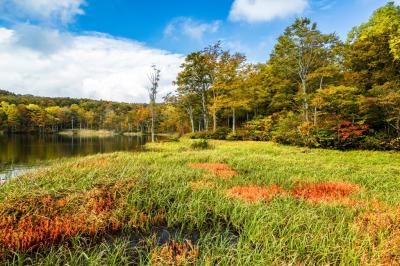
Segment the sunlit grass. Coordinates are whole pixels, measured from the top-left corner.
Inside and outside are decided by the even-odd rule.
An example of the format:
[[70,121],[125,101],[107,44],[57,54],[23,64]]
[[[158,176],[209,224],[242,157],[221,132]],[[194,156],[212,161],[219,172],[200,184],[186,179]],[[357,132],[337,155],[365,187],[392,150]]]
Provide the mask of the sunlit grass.
[[[70,218],[77,228],[66,232],[64,223],[56,231],[58,235],[52,239],[53,231],[39,236],[44,239],[39,244],[29,246],[29,242],[19,242],[14,239],[13,246],[2,238],[0,246],[4,264],[18,264],[22,263],[56,265],[67,264],[115,265],[159,263],[169,259],[175,262],[186,256],[184,263],[235,265],[308,264],[341,264],[346,265],[375,264],[400,258],[400,251],[385,248],[389,240],[395,242],[400,231],[400,219],[386,217],[397,210],[400,198],[400,154],[379,152],[355,151],[346,152],[290,147],[269,143],[212,141],[213,149],[193,150],[188,139],[178,142],[150,144],[143,153],[117,153],[56,161],[47,167],[13,180],[0,187],[0,218],[15,217],[0,224],[0,232],[21,232],[27,228],[34,234],[36,222]],[[212,171],[191,168],[202,165],[221,166],[236,173],[222,179]],[[359,204],[335,204],[338,194],[349,197]],[[269,188],[279,188],[279,195],[270,197]],[[309,200],[308,190],[313,197],[323,197],[323,201]],[[373,226],[389,220],[391,226]],[[252,192],[261,196],[253,201]],[[383,220],[364,218],[373,215]],[[308,183],[323,184],[307,187]],[[243,201],[243,195],[252,199]],[[18,227],[20,221],[24,221],[24,226]],[[79,222],[74,221],[74,212]]]

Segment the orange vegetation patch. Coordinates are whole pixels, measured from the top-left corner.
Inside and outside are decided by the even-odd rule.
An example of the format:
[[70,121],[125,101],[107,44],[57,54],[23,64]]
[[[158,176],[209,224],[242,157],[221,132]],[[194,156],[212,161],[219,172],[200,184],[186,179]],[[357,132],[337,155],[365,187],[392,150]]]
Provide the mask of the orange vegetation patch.
[[348,183],[340,182],[319,182],[321,183],[301,184],[296,186],[291,190],[291,195],[295,197],[302,198],[314,203],[328,202],[337,202],[345,204],[351,204],[355,203],[349,197],[354,193],[360,190],[360,189],[357,185]]
[[157,248],[151,252],[151,261],[153,265],[158,265],[162,266],[167,265],[196,265],[199,255],[199,250],[197,246],[192,245],[191,241],[186,240],[182,243],[177,242],[173,240],[169,243],[164,244],[161,248]]
[[228,195],[234,197],[241,199],[246,201],[253,202],[260,200],[269,201],[279,194],[285,194],[285,190],[280,187],[276,185],[271,185],[267,187],[253,186],[237,186],[232,188],[228,190]]
[[7,251],[28,251],[43,247],[47,247],[75,236],[79,234],[91,236],[104,232],[118,230],[122,227],[122,221],[118,213],[118,209],[122,208],[125,204],[123,195],[132,187],[132,184],[119,182],[113,185],[96,187],[88,191],[59,196],[51,195],[24,198],[15,200],[6,200],[0,204],[0,253]]
[[230,168],[231,167],[227,164],[219,163],[193,163],[195,164],[190,164],[190,167],[193,169],[200,169],[216,171],[217,170],[229,170]]
[[[400,259],[400,209],[388,206],[386,206],[382,202],[380,205],[374,204],[373,209],[358,216],[355,221],[356,227],[358,228],[359,234],[367,238],[372,245],[373,252],[371,257],[370,252],[366,251],[363,257],[364,263],[362,264],[381,265],[399,265]],[[379,253],[379,257],[375,255]]]
[[230,178],[236,175],[237,173],[236,171],[231,169],[231,168],[228,164],[218,163],[195,163],[189,165],[192,169],[196,169],[207,170],[210,172],[214,175],[221,178]]

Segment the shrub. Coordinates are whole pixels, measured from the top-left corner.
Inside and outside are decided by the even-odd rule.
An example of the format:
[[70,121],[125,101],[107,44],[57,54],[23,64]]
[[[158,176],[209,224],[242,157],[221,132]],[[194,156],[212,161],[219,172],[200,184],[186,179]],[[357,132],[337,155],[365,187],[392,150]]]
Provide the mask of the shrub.
[[385,150],[387,147],[387,140],[386,140],[384,135],[382,134],[376,134],[378,135],[374,135],[366,136],[363,140],[361,144],[360,142],[360,147],[361,149],[372,150]]
[[241,133],[244,135],[244,139],[250,140],[261,141],[266,141],[271,140],[272,136],[271,137],[271,132],[275,123],[274,118],[271,116],[266,116],[268,117],[255,119],[246,123],[244,126],[245,130],[246,130],[246,134]]
[[345,120],[341,120],[338,126],[338,142],[337,144],[338,148],[343,149],[359,147],[365,136],[364,134],[368,131],[369,127],[361,121],[362,122],[353,123],[349,121]]
[[272,139],[278,143],[287,144],[303,145],[303,143],[300,132],[298,128],[301,124],[299,116],[293,113],[294,112],[290,112],[285,115],[278,118],[276,126],[272,132]]
[[222,127],[220,128],[218,128],[215,132],[211,131],[202,131],[190,133],[188,135],[189,138],[194,139],[210,139],[225,140],[230,133],[231,133],[231,129],[230,128]]
[[389,142],[386,146],[387,148],[391,150],[395,150],[400,151],[400,137],[396,137],[398,138],[395,138],[389,141]]
[[209,144],[207,139],[200,139],[202,140],[195,141],[191,144],[191,148],[195,150],[203,150],[212,148],[213,147]]
[[235,133],[233,132],[229,134],[228,135],[226,139],[228,140],[232,140],[236,141],[245,140],[249,139],[249,132],[246,130],[237,130]]
[[225,140],[230,133],[231,133],[231,129],[226,127],[219,127],[215,132],[211,132],[210,135],[212,139]]

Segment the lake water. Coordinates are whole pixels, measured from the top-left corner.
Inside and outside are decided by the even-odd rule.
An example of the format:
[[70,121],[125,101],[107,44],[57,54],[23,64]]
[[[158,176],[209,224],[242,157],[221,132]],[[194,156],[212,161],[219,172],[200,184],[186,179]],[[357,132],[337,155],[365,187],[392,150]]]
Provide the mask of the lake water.
[[56,135],[0,135],[0,183],[5,180],[16,176],[36,168],[44,161],[63,157],[82,156],[100,153],[107,153],[117,151],[140,151],[146,142],[146,137],[132,136],[95,137],[85,138]]

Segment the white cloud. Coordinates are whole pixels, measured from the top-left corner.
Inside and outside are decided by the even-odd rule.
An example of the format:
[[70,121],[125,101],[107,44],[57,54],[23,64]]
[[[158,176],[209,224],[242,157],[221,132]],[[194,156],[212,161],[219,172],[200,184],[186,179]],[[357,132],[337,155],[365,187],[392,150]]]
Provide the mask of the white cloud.
[[0,18],[8,20],[17,20],[24,19],[46,22],[67,24],[73,21],[76,16],[84,14],[82,7],[85,3],[85,0],[0,0]]
[[229,18],[232,21],[243,21],[251,23],[260,22],[265,22],[270,21],[276,18],[283,18],[290,15],[302,13],[308,6],[308,0],[235,0],[231,8]]
[[18,93],[48,96],[57,96],[80,97],[129,102],[146,102],[148,81],[147,76],[152,64],[156,64],[161,70],[160,97],[173,89],[172,82],[175,78],[183,59],[181,55],[172,54],[162,50],[149,48],[138,42],[122,39],[117,39],[110,36],[99,34],[88,34],[76,35],[34,26],[25,25],[12,29],[0,28],[0,80],[0,88]]
[[177,38],[182,35],[186,36],[197,41],[201,41],[205,34],[209,34],[216,33],[219,29],[221,25],[221,21],[214,21],[210,23],[205,23],[197,21],[191,18],[185,17],[180,17],[175,19],[167,25],[164,31],[164,35],[167,37]]

